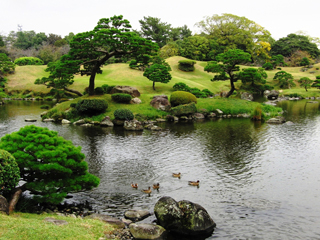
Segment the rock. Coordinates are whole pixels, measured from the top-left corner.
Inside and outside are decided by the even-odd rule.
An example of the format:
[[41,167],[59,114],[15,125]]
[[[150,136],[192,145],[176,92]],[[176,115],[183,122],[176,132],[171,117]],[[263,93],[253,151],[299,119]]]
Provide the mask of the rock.
[[93,126],[93,124],[87,123],[81,125],[79,126],[85,127],[89,127]]
[[129,219],[135,222],[138,221],[140,221],[150,216],[152,214],[149,211],[145,210],[130,210],[126,211],[124,215],[126,219]]
[[248,100],[248,101],[252,101],[253,99],[253,95],[252,94],[247,92],[243,92],[242,94],[241,92],[241,99]]
[[194,113],[193,116],[194,119],[204,119],[205,118],[204,114],[200,113]]
[[70,124],[71,122],[70,121],[66,119],[62,119],[61,123],[64,124]]
[[159,224],[167,230],[173,233],[181,235],[194,236],[210,236],[214,230],[216,225],[205,209],[201,206],[195,203],[185,200],[177,202],[171,197],[163,197],[159,199],[154,208],[155,215]]
[[34,119],[25,119],[25,122],[36,122],[38,120]]
[[267,99],[272,100],[278,99],[279,95],[279,91],[275,90],[270,90],[272,91],[267,90],[265,92],[264,90],[264,95]]
[[107,116],[100,122],[100,126],[111,127],[115,126],[114,125],[114,124],[111,120],[109,116]]
[[83,119],[81,119],[73,123],[75,125],[81,125],[86,123],[87,122]]
[[49,111],[45,111],[40,114],[41,117],[47,114],[48,112]]
[[219,109],[214,110],[216,111],[218,115],[223,115],[223,111],[222,111]]
[[142,101],[138,98],[137,97],[132,99],[131,99],[130,103],[135,104],[140,104]]
[[158,118],[157,117],[156,122],[166,122],[166,120],[162,118]]
[[114,119],[113,121],[112,121],[114,125],[119,126],[124,126],[124,124],[125,120]]
[[142,123],[136,120],[132,120],[130,121],[124,121],[124,126],[123,126],[125,130],[136,131],[141,131],[143,130],[143,126]]
[[283,124],[287,125],[294,125],[294,123],[290,121],[288,121]]
[[281,116],[278,116],[274,118],[270,118],[270,119],[266,121],[267,123],[276,124],[281,124],[286,122],[285,118]]
[[174,122],[179,121],[179,118],[175,116],[171,115],[167,115],[166,117],[167,121]]
[[128,226],[134,221],[129,220],[131,219],[122,218],[121,221],[125,223],[126,226]]
[[6,198],[1,195],[0,196],[0,213],[10,214],[9,213],[9,205],[6,199]]
[[158,239],[156,240],[166,239],[167,232],[166,231],[164,228],[158,225],[144,223],[136,224],[138,223],[133,223],[129,225],[129,229],[131,233],[135,239]]
[[133,98],[141,96],[140,95],[140,93],[136,88],[128,86],[116,86],[111,90],[110,94],[119,93],[123,93],[130,94]]
[[212,118],[216,117],[216,113],[212,112],[208,115],[208,118]]
[[44,221],[51,222],[55,224],[56,225],[64,225],[68,224],[68,222],[63,220],[56,220],[58,219],[47,217],[49,218],[45,218]]
[[169,101],[167,96],[165,95],[160,95],[158,96],[154,96],[151,102],[150,103],[151,106],[159,110],[165,111],[169,111],[171,107],[171,105]]
[[194,102],[191,103],[183,105],[175,106],[177,107],[172,107],[170,111],[171,114],[179,117],[180,116],[184,116],[193,114],[197,112],[197,110],[196,106]]
[[51,118],[47,118],[49,119],[44,119],[41,121],[46,122],[54,122],[55,120]]
[[88,216],[85,218],[97,219],[101,221],[105,222],[111,225],[115,228],[125,228],[125,223],[121,221],[121,220],[114,217],[103,214],[93,214]]

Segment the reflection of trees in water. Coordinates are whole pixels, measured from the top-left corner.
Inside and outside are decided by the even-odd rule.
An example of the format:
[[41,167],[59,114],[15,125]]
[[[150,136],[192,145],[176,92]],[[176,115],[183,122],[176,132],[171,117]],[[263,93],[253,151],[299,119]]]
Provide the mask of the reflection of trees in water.
[[217,121],[213,121],[197,126],[201,130],[202,139],[206,146],[206,150],[209,157],[208,161],[210,164],[210,168],[216,168],[216,167],[224,173],[235,177],[244,173],[247,173],[251,169],[250,165],[254,160],[254,156],[258,148],[259,138],[258,140],[260,129],[259,124],[255,124],[248,119],[222,119]]
[[304,99],[306,100],[291,101],[287,100],[278,102],[277,106],[282,108],[284,111],[284,116],[288,119],[286,120],[295,121],[302,118],[300,117],[309,115],[315,117],[316,117],[315,114],[318,113],[320,106],[319,102],[314,100],[308,100]]

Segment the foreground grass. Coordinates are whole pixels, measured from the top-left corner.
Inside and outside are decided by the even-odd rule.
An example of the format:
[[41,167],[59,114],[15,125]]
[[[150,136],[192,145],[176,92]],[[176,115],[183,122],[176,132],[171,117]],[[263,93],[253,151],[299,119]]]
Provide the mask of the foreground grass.
[[[109,225],[98,220],[66,217],[50,214],[40,214],[42,215],[25,213],[15,213],[9,216],[0,214],[0,239],[5,240],[30,240],[28,239],[37,240],[37,239],[41,240],[45,239],[49,240],[64,239],[68,240],[81,239],[98,239],[105,236],[103,235],[113,230]],[[68,222],[68,224],[59,226],[43,220],[48,217],[54,218],[60,220],[64,220]]]

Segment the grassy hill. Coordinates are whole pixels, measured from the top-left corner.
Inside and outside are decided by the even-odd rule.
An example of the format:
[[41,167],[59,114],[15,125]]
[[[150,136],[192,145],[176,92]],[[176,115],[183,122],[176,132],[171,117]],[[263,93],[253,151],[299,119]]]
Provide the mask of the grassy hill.
[[[95,86],[97,87],[104,84],[113,85],[127,85],[135,87],[143,94],[170,94],[173,90],[172,88],[175,83],[182,82],[186,83],[189,87],[196,87],[202,90],[206,88],[215,93],[229,90],[229,81],[223,81],[211,82],[210,80],[214,74],[205,72],[204,69],[206,62],[197,61],[194,72],[183,72],[178,69],[178,62],[185,58],[177,56],[166,59],[172,69],[171,73],[172,79],[168,84],[157,83],[155,84],[156,90],[152,90],[152,82],[145,77],[143,77],[143,72],[129,68],[128,64],[122,63],[111,64],[103,67],[103,73],[96,76]],[[35,79],[48,75],[44,70],[47,66],[17,66],[15,74],[8,76],[8,82],[7,87],[9,91],[14,90],[32,90],[36,92],[47,92],[50,90],[44,86],[34,84]],[[320,62],[310,69],[306,72],[300,71],[301,67],[282,67],[282,70],[291,73],[294,77],[297,87],[292,89],[284,90],[284,93],[298,93],[302,95],[320,95],[320,91],[314,88],[310,89],[307,94],[303,88],[300,88],[297,82],[301,77],[308,77],[314,81],[316,75],[320,75],[320,70],[315,69],[320,67]],[[84,76],[76,75],[74,84],[70,88],[83,92],[89,83],[89,76]],[[273,85],[277,90],[277,82],[272,80],[275,74],[278,70],[274,70],[270,71],[267,71],[268,75],[267,83]],[[236,83],[236,87],[240,87],[240,81]],[[249,66],[241,66],[246,68]]]

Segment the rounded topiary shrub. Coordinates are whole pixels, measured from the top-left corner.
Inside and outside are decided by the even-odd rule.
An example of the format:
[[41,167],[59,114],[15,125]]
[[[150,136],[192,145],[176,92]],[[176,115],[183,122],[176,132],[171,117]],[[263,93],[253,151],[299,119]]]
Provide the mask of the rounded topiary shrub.
[[134,116],[131,110],[127,109],[117,109],[114,111],[114,115],[115,119],[120,120],[133,120],[134,118]]
[[132,98],[133,97],[129,94],[121,93],[116,93],[111,95],[112,100],[118,103],[130,103],[130,102]]
[[19,181],[20,177],[20,172],[19,167],[14,157],[8,152],[4,150],[0,149],[0,192],[4,192],[9,191],[15,188],[17,185]]
[[29,65],[43,65],[44,63],[41,59],[34,57],[19,57],[21,58],[17,58],[14,62],[16,64],[20,66]]
[[97,95],[103,95],[104,93],[104,91],[102,87],[97,87],[94,89],[94,93]]
[[104,84],[100,87],[102,87],[105,94],[110,94],[111,90],[116,86],[114,85],[112,85],[110,86],[106,84]]
[[197,99],[196,96],[191,93],[183,91],[176,91],[172,93],[170,97],[170,105],[174,107],[179,105],[188,104],[192,102],[197,103]]
[[274,65],[269,62],[267,62],[263,64],[262,68],[264,68],[266,70],[271,70],[275,67],[272,66]]
[[173,89],[176,91],[189,91],[190,87],[186,84],[182,82],[178,82],[180,83],[177,83],[173,85]]
[[194,65],[196,64],[196,61],[192,60],[180,60],[179,63],[178,68],[183,71],[190,72],[190,71],[194,71],[195,69]]
[[103,99],[83,99],[79,101],[78,101],[75,107],[77,111],[81,114],[85,114],[92,115],[99,114],[105,112],[108,107],[108,103]]

